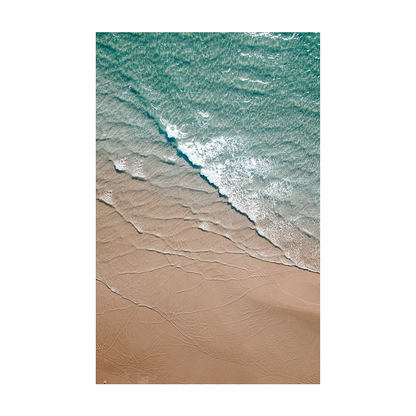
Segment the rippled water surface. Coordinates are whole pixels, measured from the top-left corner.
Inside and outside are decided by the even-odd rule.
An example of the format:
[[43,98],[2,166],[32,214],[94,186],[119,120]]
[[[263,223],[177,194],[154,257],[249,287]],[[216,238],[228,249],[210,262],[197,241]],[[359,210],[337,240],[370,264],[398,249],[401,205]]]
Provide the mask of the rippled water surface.
[[[319,33],[101,33],[97,37],[97,152],[112,161],[117,171],[128,173],[131,177],[161,186],[168,172],[172,182],[189,202],[205,189],[187,174],[180,174],[183,163],[193,165],[196,177],[201,175],[225,197],[231,205],[251,219],[258,233],[275,245],[282,254],[278,261],[319,272],[320,186],[319,166],[320,158],[320,58]],[[101,199],[111,205],[116,199],[111,189],[99,189]]]

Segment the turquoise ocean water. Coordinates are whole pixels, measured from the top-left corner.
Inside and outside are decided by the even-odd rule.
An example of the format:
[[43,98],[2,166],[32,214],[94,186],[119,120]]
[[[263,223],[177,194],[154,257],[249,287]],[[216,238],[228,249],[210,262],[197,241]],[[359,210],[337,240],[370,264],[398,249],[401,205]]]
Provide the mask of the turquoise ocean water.
[[[179,157],[193,165],[199,174],[222,194],[233,207],[251,219],[259,234],[284,251],[282,263],[291,264],[314,271],[319,271],[320,231],[320,39],[319,33],[99,33],[96,38],[97,110],[97,151],[108,156],[118,171],[125,171],[129,162],[131,176],[144,179],[144,160],[150,156],[174,166]],[[131,154],[138,156],[133,163],[127,160]]]

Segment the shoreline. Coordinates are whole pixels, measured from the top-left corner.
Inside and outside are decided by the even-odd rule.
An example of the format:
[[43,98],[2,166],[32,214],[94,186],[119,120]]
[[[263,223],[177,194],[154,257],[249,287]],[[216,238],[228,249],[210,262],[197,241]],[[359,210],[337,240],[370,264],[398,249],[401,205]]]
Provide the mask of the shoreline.
[[[181,252],[171,253],[148,249],[149,236],[145,233],[138,233],[136,228],[107,204],[97,200],[97,383],[105,379],[107,383],[202,384],[291,384],[295,383],[316,384],[320,382],[319,274],[254,258],[234,247],[231,241],[212,233],[189,227],[189,221],[177,220],[173,229],[180,238]],[[108,373],[104,378],[103,371]]]

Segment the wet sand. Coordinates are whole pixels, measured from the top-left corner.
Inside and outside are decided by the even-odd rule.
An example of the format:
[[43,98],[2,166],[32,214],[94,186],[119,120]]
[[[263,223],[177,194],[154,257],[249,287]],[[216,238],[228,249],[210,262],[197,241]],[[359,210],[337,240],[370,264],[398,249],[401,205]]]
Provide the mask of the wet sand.
[[[273,262],[273,254],[279,250],[257,234],[249,220],[226,204],[216,190],[203,183],[198,191],[191,187],[193,206],[186,189],[162,188],[154,181],[133,180],[129,175],[116,172],[112,163],[97,159],[99,175],[97,200],[97,383],[219,383],[320,383],[319,274]],[[178,198],[188,202],[178,202]]]

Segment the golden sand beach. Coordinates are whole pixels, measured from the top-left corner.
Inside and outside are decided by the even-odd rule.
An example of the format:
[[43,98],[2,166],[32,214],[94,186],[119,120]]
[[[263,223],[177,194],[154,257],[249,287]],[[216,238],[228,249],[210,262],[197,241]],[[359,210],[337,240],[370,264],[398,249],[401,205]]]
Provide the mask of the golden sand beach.
[[[248,219],[231,208],[215,189],[208,185],[185,164],[179,170],[182,180],[169,182],[169,165],[164,180],[135,180],[128,174],[116,172],[112,163],[97,155],[98,188],[97,198],[97,383],[314,383],[320,383],[320,274],[273,262],[273,255],[278,249],[258,235]],[[173,183],[184,183],[183,175],[189,175],[188,183],[196,181],[197,186],[191,186],[193,204],[181,202],[190,200],[188,190],[175,187]]]

